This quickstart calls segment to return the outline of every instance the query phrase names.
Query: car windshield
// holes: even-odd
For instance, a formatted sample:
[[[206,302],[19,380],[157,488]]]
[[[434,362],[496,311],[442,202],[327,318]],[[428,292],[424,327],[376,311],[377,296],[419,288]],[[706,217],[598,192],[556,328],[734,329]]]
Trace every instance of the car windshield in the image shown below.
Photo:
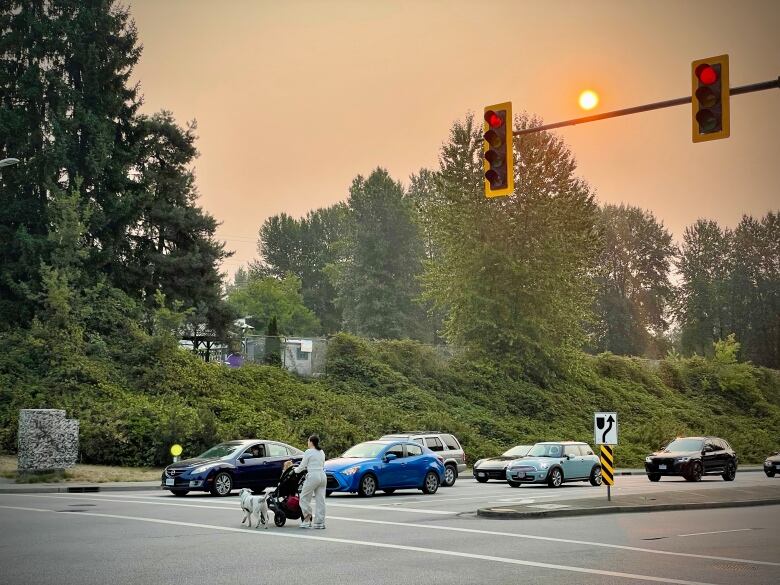
[[[528,456],[537,457],[562,457],[562,449],[561,445],[553,444],[537,444],[532,447],[528,453]]]
[[[229,443],[222,443],[211,448],[198,456],[200,458],[221,458],[234,454],[241,446],[241,444]]]
[[[342,457],[347,458],[373,458],[379,455],[388,444],[382,443],[366,442],[354,446],[343,453]]]
[[[681,439],[677,439],[671,442],[664,450],[664,452],[675,452],[679,451],[686,452],[701,451],[703,447],[703,440],[700,439],[685,438]]]
[[[527,445],[521,445],[512,448],[503,453],[503,456],[510,457],[521,457],[527,455],[531,447]]]

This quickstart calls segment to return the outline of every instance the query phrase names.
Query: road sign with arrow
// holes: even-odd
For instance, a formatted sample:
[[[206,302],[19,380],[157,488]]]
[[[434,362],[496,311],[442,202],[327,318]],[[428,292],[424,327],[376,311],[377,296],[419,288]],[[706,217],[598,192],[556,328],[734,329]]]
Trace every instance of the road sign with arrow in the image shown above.
[[[594,422],[594,443],[598,445],[614,445],[618,444],[618,424],[616,412],[601,412],[595,413]]]

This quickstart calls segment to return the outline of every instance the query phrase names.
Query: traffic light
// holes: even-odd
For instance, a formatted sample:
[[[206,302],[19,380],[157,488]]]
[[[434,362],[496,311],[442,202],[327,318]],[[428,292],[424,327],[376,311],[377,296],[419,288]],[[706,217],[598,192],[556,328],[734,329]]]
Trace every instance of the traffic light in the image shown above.
[[[697,142],[726,138],[730,136],[729,107],[729,99],[730,91],[728,67],[728,54],[695,61],[691,65],[692,77],[692,141]]]
[[[485,107],[484,121],[483,163],[484,169],[484,193],[487,198],[509,195],[514,192],[514,179],[512,117],[511,102]]]

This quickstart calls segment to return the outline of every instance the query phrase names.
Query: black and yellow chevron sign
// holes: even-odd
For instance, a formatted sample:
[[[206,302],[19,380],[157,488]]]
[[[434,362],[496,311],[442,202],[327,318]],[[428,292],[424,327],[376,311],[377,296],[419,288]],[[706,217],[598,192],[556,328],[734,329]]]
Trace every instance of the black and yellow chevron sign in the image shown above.
[[[614,485],[614,456],[613,447],[606,445],[601,445],[600,459],[602,471],[602,478],[604,483],[609,486]]]

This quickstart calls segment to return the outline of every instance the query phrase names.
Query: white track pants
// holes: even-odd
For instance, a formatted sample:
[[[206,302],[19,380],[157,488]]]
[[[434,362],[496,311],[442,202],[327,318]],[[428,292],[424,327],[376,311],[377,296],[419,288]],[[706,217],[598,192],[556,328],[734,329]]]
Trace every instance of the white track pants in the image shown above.
[[[300,505],[304,519],[312,514],[311,497],[314,496],[316,513],[313,518],[314,524],[324,524],[325,518],[325,507],[327,478],[324,472],[308,473],[303,485],[300,497]]]

